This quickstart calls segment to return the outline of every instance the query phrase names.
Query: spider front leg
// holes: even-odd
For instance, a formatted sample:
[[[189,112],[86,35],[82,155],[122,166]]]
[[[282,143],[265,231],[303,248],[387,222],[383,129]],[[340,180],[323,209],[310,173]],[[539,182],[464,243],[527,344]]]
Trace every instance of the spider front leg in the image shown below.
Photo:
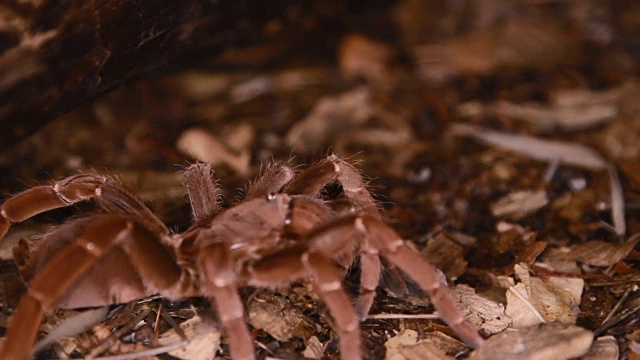
[[[0,354],[0,359],[28,359],[37,335],[37,331],[44,315],[53,308],[88,271],[99,263],[100,259],[117,246],[121,246],[136,262],[140,273],[145,280],[146,287],[153,293],[163,289],[170,288],[180,280],[180,270],[165,249],[150,231],[138,224],[119,215],[99,215],[85,222],[86,226],[75,241],[65,247],[50,258],[46,264],[34,277],[30,283],[26,294],[20,299],[17,309],[11,318]],[[162,265],[162,272],[156,272],[152,269]],[[109,299],[105,299],[107,304]]]
[[[146,225],[157,231],[168,233],[167,229],[163,223],[155,217],[151,211],[137,199],[130,195],[116,183],[105,177],[94,175],[75,175],[56,182],[52,185],[38,186],[19,193],[8,199],[2,206],[0,212],[0,239],[5,235],[11,224],[23,221],[42,212],[71,205],[78,202],[90,199],[97,199],[107,210],[116,211],[132,215],[139,215]]]
[[[455,302],[446,285],[442,283],[436,269],[425,260],[420,254],[397,235],[395,231],[379,219],[372,216],[357,216],[345,217],[328,224],[322,229],[314,234],[315,238],[312,249],[328,255],[338,253],[345,245],[354,239],[361,238],[362,245],[360,248],[364,253],[365,258],[378,252],[397,266],[413,279],[429,296],[441,319],[447,323],[465,343],[475,348],[480,347],[484,341],[473,324],[467,321],[455,305]]]
[[[378,251],[368,246],[368,245],[365,239],[362,248],[361,246],[360,265],[360,289],[356,308],[361,321],[366,320],[371,307],[373,304],[380,279],[382,267]]]
[[[440,277],[436,269],[423,258],[418,251],[411,247],[388,226],[376,218],[366,216],[353,219],[353,226],[364,234],[372,246],[380,251],[382,255],[410,276],[430,297],[432,303],[438,312],[440,318],[450,326],[462,340],[473,348],[477,348],[483,345],[484,339],[479,335],[477,327],[469,322],[459,310],[447,286],[440,281]]]
[[[315,288],[322,302],[326,304],[333,319],[334,319],[340,347],[340,354],[342,359],[362,359],[359,321],[350,299],[342,287],[344,272],[330,257],[317,251],[310,251],[302,247],[286,249],[261,259],[249,267],[247,277],[250,285],[265,287],[288,283],[311,276]]]
[[[244,306],[239,294],[232,262],[233,258],[223,243],[206,244],[200,251],[199,263],[204,272],[202,281],[204,294],[212,299],[217,310],[220,321],[226,332],[232,359],[237,360],[255,360],[254,344],[246,323],[244,313]],[[201,239],[207,239],[206,232],[202,232]]]

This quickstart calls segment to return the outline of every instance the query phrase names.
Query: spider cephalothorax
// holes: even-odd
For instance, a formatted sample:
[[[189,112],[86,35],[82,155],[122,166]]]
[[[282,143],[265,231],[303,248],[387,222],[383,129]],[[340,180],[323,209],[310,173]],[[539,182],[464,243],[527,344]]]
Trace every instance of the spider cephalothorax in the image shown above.
[[[244,307],[238,292],[240,286],[273,287],[301,279],[309,279],[333,316],[340,343],[341,356],[346,359],[361,359],[359,320],[366,316],[373,301],[381,270],[380,255],[404,271],[429,294],[442,319],[450,325],[463,340],[473,347],[479,347],[483,341],[472,324],[458,311],[448,290],[435,269],[381,220],[376,204],[357,170],[347,162],[331,155],[298,173],[283,165],[270,166],[248,189],[244,200],[225,210],[220,210],[218,190],[214,184],[209,166],[200,163],[190,166],[184,174],[195,222],[185,233],[173,234],[148,208],[108,178],[94,175],[75,175],[48,186],[36,187],[15,195],[3,204],[0,219],[0,238],[12,223],[22,221],[38,213],[93,198],[103,206],[104,212],[69,221],[43,237],[40,246],[34,249],[18,247],[15,252],[22,274],[29,282],[29,290],[23,296],[11,320],[0,355],[1,359],[22,359],[28,357],[43,315],[54,307],[88,307],[125,302],[158,293],[174,299],[192,296],[205,296],[213,301],[227,335],[231,356],[235,359],[251,359],[255,357],[253,342],[244,318]],[[342,287],[343,270],[358,257],[361,265],[361,290],[355,309]],[[327,199],[321,196],[321,191],[334,182],[340,183],[343,197]]]

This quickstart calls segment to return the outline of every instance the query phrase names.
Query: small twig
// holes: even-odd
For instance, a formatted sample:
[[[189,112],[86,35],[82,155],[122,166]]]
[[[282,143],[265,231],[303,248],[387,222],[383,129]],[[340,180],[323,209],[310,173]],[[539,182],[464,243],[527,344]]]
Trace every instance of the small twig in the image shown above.
[[[616,313],[620,308],[622,305],[626,300],[630,294],[638,289],[638,286],[634,284],[634,285],[628,288],[627,289],[605,319],[603,321],[600,326],[601,327],[605,325]]]
[[[159,333],[159,323],[163,309],[163,304],[161,301],[158,306],[158,309],[156,313],[156,318],[153,326],[154,332],[154,342],[153,340],[154,345],[158,345],[157,344]]]
[[[171,316],[164,311],[159,312],[164,320],[168,322],[171,327],[175,330],[178,335],[182,340],[187,342],[189,341],[186,335],[180,326],[175,322]]]
[[[150,309],[146,309],[139,314],[131,321],[129,323],[113,332],[108,338],[90,352],[86,357],[88,359],[95,359],[99,355],[111,347],[118,339],[129,331],[138,323],[148,315],[151,311]]]
[[[543,179],[546,183],[550,183],[557,172],[558,169],[560,165],[560,163],[559,159],[554,159],[556,160],[549,160],[549,164],[543,176]]]
[[[184,340],[177,343],[164,346],[127,354],[94,358],[96,360],[129,360],[143,358],[161,354],[176,350],[185,347],[189,342]]]
[[[372,314],[367,316],[367,319],[424,319],[435,320],[440,319],[439,315],[436,313],[432,314]]]

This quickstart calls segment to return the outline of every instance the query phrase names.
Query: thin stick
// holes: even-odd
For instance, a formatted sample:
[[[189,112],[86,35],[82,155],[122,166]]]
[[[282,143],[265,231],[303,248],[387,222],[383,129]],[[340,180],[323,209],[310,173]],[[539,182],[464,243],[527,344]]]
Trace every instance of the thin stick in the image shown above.
[[[367,316],[367,319],[422,319],[435,320],[440,319],[439,315],[436,313],[432,314],[372,314]]]
[[[86,357],[88,359],[95,359],[99,355],[111,347],[118,339],[129,331],[138,323],[146,317],[151,311],[150,309],[145,309],[126,325],[115,331],[104,341],[90,352]]]
[[[120,355],[114,356],[110,356],[95,358],[95,360],[129,360],[142,358],[161,354],[176,350],[185,347],[188,343],[188,341],[181,341],[175,344],[171,344],[164,346],[127,354]]]
[[[634,286],[629,287],[621,297],[614,307],[603,321],[601,324],[601,327],[605,325],[616,313],[632,292],[637,290],[639,286],[635,285],[632,285]]]
[[[154,332],[154,342],[153,340],[154,345],[158,345],[157,344],[159,333],[159,323],[163,309],[163,304],[161,301],[158,306],[158,309],[156,313],[156,318],[153,326]]]

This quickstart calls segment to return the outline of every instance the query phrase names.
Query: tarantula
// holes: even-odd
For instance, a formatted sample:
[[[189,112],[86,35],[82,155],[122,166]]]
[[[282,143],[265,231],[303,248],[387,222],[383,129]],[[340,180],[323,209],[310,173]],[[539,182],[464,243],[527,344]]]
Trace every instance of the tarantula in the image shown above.
[[[185,169],[184,178],[195,222],[185,233],[174,234],[144,205],[115,182],[105,177],[85,174],[68,177],[51,185],[35,187],[13,196],[4,203],[0,212],[0,239],[13,223],[20,222],[36,214],[89,199],[97,201],[105,211],[69,221],[44,236],[39,247],[31,251],[14,251],[22,275],[30,280],[28,290],[22,297],[10,321],[0,355],[2,359],[28,359],[43,316],[54,307],[77,308],[121,303],[157,294],[173,299],[195,296],[205,296],[212,300],[227,335],[231,358],[236,359],[255,359],[253,341],[244,318],[244,307],[237,289],[242,286],[272,287],[310,278],[320,298],[327,306],[334,319],[342,359],[358,359],[362,357],[359,321],[365,318],[373,302],[381,271],[380,254],[405,272],[428,293],[441,318],[470,346],[479,347],[484,342],[475,327],[462,316],[437,272],[417,251],[381,220],[377,205],[357,169],[347,162],[334,156],[330,156],[297,173],[285,165],[273,165],[249,186],[244,200],[225,210],[219,208],[219,194],[208,165],[197,163]],[[346,270],[358,256],[361,264],[360,292],[355,309],[341,285]],[[327,196],[326,187],[335,183],[342,187],[341,196]]]

